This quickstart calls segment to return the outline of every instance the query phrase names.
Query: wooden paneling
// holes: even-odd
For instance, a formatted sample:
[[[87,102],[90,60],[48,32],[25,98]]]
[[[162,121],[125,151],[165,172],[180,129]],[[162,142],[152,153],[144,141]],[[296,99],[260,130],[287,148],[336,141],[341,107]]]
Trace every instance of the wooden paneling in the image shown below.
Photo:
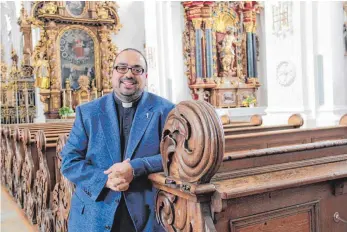
[[[316,232],[318,227],[318,221],[319,215],[318,206],[318,202],[313,202],[311,203],[303,204],[272,211],[260,214],[234,220],[230,220],[230,231],[233,232]]]

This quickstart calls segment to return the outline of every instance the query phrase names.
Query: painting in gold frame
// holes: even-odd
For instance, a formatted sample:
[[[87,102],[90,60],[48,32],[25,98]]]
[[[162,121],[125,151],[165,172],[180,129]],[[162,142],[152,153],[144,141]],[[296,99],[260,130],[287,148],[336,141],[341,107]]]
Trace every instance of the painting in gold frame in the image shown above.
[[[81,17],[85,14],[86,10],[86,2],[84,1],[66,1],[66,9],[69,14],[74,17]]]
[[[58,55],[58,59],[59,69],[61,80],[62,89],[66,89],[66,80],[70,80],[70,85],[73,90],[76,90],[80,88],[78,81],[79,77],[83,75],[88,76],[90,81],[90,84],[94,82],[99,83],[100,81],[100,66],[98,56],[99,58],[99,44],[97,39],[95,35],[89,28],[83,26],[75,25],[64,28],[59,34],[57,41],[59,50]]]

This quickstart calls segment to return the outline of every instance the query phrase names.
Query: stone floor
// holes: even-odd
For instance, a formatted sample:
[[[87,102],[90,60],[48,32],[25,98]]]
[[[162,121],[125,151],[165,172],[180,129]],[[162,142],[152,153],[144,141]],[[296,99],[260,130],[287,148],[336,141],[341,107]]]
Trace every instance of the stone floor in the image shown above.
[[[9,194],[4,186],[1,186],[1,208],[0,213],[1,227],[0,231],[3,232],[12,232],[16,231],[25,232],[31,232],[38,231],[37,226],[32,226],[28,220],[26,218],[22,210],[16,203],[13,198]]]

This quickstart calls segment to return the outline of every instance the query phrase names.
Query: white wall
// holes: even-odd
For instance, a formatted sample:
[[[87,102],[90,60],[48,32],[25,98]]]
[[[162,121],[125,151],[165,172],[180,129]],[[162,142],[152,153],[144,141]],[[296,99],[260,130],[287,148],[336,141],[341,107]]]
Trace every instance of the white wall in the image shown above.
[[[304,118],[306,126],[310,127],[315,126],[336,125],[341,116],[347,112],[347,98],[345,90],[347,86],[346,58],[344,56],[342,27],[343,23],[343,17],[342,2],[336,2],[324,1],[312,2],[308,1],[302,2],[298,2],[294,1],[292,14],[293,22],[293,32],[284,37],[279,37],[273,34],[272,23],[272,6],[275,2],[265,2],[265,32],[266,42],[265,46],[266,54],[266,60],[265,64],[266,68],[268,105],[267,112],[264,122],[267,124],[277,124],[284,121],[291,113],[300,113]],[[293,63],[295,67],[296,77],[294,82],[288,86],[282,86],[277,82],[276,69],[280,61],[289,61]]]
[[[112,40],[116,45],[119,49],[119,51],[126,48],[134,48],[144,53],[145,38],[144,19],[144,2],[140,1],[116,1],[119,6],[118,12],[120,20],[120,22],[123,26],[117,34],[112,36]]]
[[[148,90],[170,100],[175,103],[178,103],[184,100],[191,99],[187,82],[187,78],[184,73],[185,69],[183,57],[182,38],[182,34],[184,30],[184,11],[180,2],[173,2],[165,1],[161,2],[151,1],[145,1],[145,22],[147,57],[149,62],[148,83]]]

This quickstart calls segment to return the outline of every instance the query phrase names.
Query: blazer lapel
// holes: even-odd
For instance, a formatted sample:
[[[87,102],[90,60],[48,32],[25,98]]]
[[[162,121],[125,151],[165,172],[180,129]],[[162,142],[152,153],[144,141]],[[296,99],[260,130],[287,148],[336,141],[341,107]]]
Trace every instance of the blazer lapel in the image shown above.
[[[132,158],[134,152],[136,147],[143,136],[149,123],[150,122],[153,115],[154,114],[150,111],[152,107],[150,98],[147,92],[144,92],[142,97],[140,101],[134,117],[129,137],[128,142],[125,159],[128,158]]]
[[[118,117],[116,111],[117,110],[113,96],[113,92],[109,94],[108,94],[105,99],[104,104],[101,104],[101,111],[99,115],[100,122],[102,126],[104,135],[105,142],[109,153],[113,163],[116,163],[121,162],[121,158],[122,154],[121,155],[120,141],[119,126]]]

